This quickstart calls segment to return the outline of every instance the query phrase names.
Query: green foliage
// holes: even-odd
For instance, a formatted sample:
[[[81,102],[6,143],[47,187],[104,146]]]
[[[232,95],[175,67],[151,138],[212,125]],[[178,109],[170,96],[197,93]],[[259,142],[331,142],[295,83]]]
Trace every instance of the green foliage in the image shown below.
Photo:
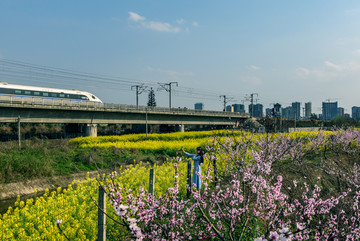
[[[149,92],[148,97],[148,101],[147,106],[152,107],[156,107],[156,103],[155,94],[154,90],[151,88],[151,90]]]
[[[4,183],[17,182],[31,179],[49,177],[56,175],[65,175],[85,171],[108,168],[115,169],[124,164],[134,164],[134,159],[136,163],[143,161],[153,163],[161,163],[169,156],[163,155],[156,157],[153,153],[144,154],[135,149],[124,150],[117,148],[99,148],[95,147],[86,149],[80,149],[68,144],[68,140],[45,140],[34,138],[22,142],[22,147],[20,150],[16,141],[12,141],[0,143],[0,183]]]
[[[360,122],[354,119],[347,118],[343,116],[339,116],[334,118],[330,121],[330,123],[332,126],[336,126],[338,128],[344,128],[358,126],[356,127],[360,126]]]

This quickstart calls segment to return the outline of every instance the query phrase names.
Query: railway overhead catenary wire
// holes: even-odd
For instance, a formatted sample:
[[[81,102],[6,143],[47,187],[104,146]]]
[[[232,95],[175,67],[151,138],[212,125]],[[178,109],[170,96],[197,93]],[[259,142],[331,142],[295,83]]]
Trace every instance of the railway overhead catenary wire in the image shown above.
[[[92,86],[96,89],[101,83],[101,87],[105,84],[111,85],[111,89],[121,90],[127,92],[131,92],[131,86],[138,85],[145,85],[149,87],[159,87],[156,81],[148,81],[124,77],[117,77],[99,74],[87,73],[40,65],[33,64],[1,58],[0,61],[0,81],[7,82],[17,81],[25,85],[40,85],[46,87],[52,87],[60,85],[73,90],[74,84],[88,86]],[[219,92],[213,90],[199,89],[192,87],[180,86],[172,90],[174,95],[181,99],[188,98],[207,101],[218,102],[219,95],[225,94],[235,101],[241,100],[240,93],[229,93],[225,91]]]
[[[126,84],[129,86],[137,84],[144,84],[148,86],[157,87],[157,83],[143,80],[109,76],[96,74],[92,74],[73,71],[50,67],[41,66],[19,62],[11,61],[3,59],[0,59],[0,72],[8,72],[15,73],[24,77],[28,77],[29,73],[35,74],[37,78],[45,78],[48,80],[49,77],[56,78],[67,78],[63,80],[73,81],[73,79],[90,81],[99,82],[101,79],[101,83],[107,83],[122,84]],[[179,86],[179,89],[183,89],[187,92],[192,92],[199,93],[199,95],[212,95],[217,98],[219,96],[219,92],[216,92],[212,90],[201,89],[197,89],[192,87]],[[10,70],[6,68],[9,63],[14,67]],[[230,96],[238,95],[240,94],[235,94],[225,93]],[[17,70],[14,66],[19,67]],[[25,71],[22,69],[25,68]],[[71,77],[71,79],[68,78]]]

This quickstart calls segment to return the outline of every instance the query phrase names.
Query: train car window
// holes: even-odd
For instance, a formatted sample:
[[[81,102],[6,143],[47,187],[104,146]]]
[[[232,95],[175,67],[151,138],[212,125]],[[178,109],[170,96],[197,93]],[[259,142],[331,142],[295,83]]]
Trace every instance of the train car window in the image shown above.
[[[80,100],[88,100],[92,99],[96,100],[96,97],[93,95],[88,96],[79,94],[67,94],[62,92],[60,93],[47,92],[37,91],[24,90],[14,89],[4,88],[0,88],[0,94],[8,94],[25,95],[40,96],[47,97],[60,98],[64,98]]]
[[[7,94],[14,94],[14,90],[13,89],[1,88],[0,89],[0,93]]]

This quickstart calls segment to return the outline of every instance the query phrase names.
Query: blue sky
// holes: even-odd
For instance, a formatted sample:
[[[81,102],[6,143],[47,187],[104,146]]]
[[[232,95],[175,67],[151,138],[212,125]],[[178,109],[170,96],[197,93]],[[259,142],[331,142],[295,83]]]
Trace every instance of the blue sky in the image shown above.
[[[259,1],[88,1],[2,0],[0,4],[0,58],[33,64],[71,70],[77,72],[111,76],[153,86],[156,90],[156,98],[159,106],[168,106],[167,92],[155,88],[157,82],[178,81],[179,87],[174,87],[173,106],[193,108],[194,102],[203,102],[206,109],[223,109],[219,94],[234,98],[228,103],[240,103],[249,93],[258,93],[258,102],[269,108],[271,103],[280,102],[284,107],[295,101],[313,103],[313,112],[319,113],[322,101],[329,99],[337,100],[347,113],[351,112],[351,106],[360,105],[360,1],[309,1]],[[0,80],[20,84],[51,86],[61,88],[80,89],[92,92],[105,102],[135,104],[135,93],[130,88],[129,83],[106,83],[101,80],[89,82],[73,79],[59,81],[55,78],[39,81],[35,74],[25,79],[2,76],[0,71]],[[146,104],[147,93],[140,95],[140,104]]]

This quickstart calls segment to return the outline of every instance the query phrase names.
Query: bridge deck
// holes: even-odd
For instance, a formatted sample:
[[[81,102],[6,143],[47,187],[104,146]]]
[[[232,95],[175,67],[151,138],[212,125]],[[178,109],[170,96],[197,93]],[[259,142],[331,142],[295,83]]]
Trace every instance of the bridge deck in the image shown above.
[[[245,113],[224,112],[216,111],[197,110],[182,108],[172,108],[137,106],[131,105],[87,102],[64,100],[46,99],[26,97],[8,97],[0,96],[0,122],[14,122],[20,116],[22,122],[35,123],[74,123],[97,124],[123,123],[144,124],[147,118],[148,124],[205,124],[228,125],[250,117]]]

